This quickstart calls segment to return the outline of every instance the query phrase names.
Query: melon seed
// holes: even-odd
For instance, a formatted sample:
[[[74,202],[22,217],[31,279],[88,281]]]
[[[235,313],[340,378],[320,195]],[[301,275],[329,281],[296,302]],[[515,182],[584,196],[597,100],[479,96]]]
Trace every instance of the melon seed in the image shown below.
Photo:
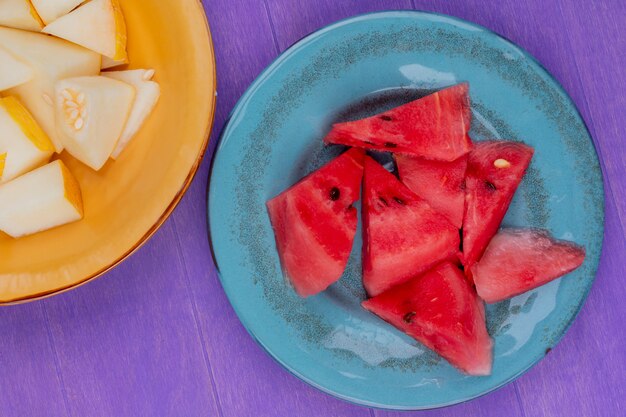
[[[505,159],[496,159],[493,164],[497,168],[509,168],[511,165],[509,161]]]
[[[398,197],[394,196],[393,198],[397,203],[401,205],[405,205],[405,202],[401,199]]]
[[[386,142],[384,146],[387,148],[396,148],[397,146],[397,144],[389,142]]]
[[[51,97],[47,94],[45,92],[42,96],[43,99],[46,104],[53,106],[54,104]]]
[[[392,117],[391,117],[387,115],[382,115],[378,117],[381,118],[379,119],[386,121],[391,121],[393,120]]]
[[[485,187],[491,191],[496,191],[497,189],[495,185],[491,182],[489,181],[485,181]]]
[[[340,197],[340,191],[337,187],[333,187],[330,191],[330,199],[333,201],[337,201]]]
[[[412,311],[407,313],[403,316],[403,321],[408,324],[411,324],[413,318],[416,314],[417,313]]]
[[[379,199],[384,205],[388,207],[389,205],[387,201],[384,197],[380,196]]]

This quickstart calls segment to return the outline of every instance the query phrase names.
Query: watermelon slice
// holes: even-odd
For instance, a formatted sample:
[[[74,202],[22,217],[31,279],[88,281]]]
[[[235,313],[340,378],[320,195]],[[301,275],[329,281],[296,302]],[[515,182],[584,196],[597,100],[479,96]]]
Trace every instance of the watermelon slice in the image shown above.
[[[578,268],[583,263],[585,256],[585,249],[573,243],[552,238],[547,231],[530,229],[504,229],[494,236],[481,259],[472,268],[472,273],[478,294],[486,303],[495,303],[530,290],[547,283]]]
[[[323,139],[327,143],[334,143],[377,150],[418,156],[430,159],[453,161],[469,152],[472,143],[468,135],[470,127],[471,114],[467,82],[448,88],[380,114],[364,119],[334,124],[330,133]]]
[[[521,143],[506,141],[488,141],[477,143],[469,156],[465,182],[466,190],[465,212],[463,226],[463,262],[466,268],[471,267],[480,257],[500,226],[516,190],[524,175],[533,155],[534,149]]]
[[[424,200],[413,193],[393,175],[371,158],[366,156],[364,173],[363,222],[364,227],[363,246],[363,285],[370,296],[375,296],[392,287],[428,269],[438,262],[456,256],[459,250],[459,231],[444,216],[438,213]]]
[[[400,155],[395,155],[396,164],[398,169],[400,178],[405,185],[419,196],[425,199],[433,208],[441,213],[456,227],[460,229],[462,227],[464,211],[465,197],[464,183],[467,164],[467,155],[451,162],[429,160],[412,156]]]
[[[267,203],[269,214],[274,231],[279,255],[285,275],[289,278],[299,296],[306,297],[319,293],[340,278],[347,264],[357,226],[357,211],[352,205],[359,197],[363,168],[364,151],[356,149],[351,149],[305,178]]]
[[[445,262],[423,274],[362,303],[363,307],[375,314],[436,352],[456,367],[469,375],[487,375],[491,374],[492,356],[492,342],[487,332],[484,306],[459,269],[453,263]]]

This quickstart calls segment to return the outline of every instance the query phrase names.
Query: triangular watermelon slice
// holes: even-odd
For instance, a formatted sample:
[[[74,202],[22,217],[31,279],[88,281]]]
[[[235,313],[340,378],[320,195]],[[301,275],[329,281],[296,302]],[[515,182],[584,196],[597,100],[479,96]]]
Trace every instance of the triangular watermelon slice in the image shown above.
[[[516,190],[528,167],[534,152],[533,148],[521,143],[509,141],[487,141],[476,143],[469,155],[465,181],[466,189],[465,212],[463,226],[463,263],[467,269],[478,260],[487,246],[490,240],[496,233],[504,217]]]
[[[504,229],[494,236],[481,259],[471,268],[474,281],[479,296],[487,303],[495,303],[520,294],[545,284],[576,269],[583,263],[585,256],[585,249],[573,243],[552,238],[547,231],[530,229]]]
[[[396,163],[401,181],[410,189],[425,200],[436,210],[445,216],[456,227],[461,229],[463,221],[465,198],[465,175],[467,164],[467,156],[463,156],[452,162],[429,160],[412,156],[400,155],[395,155]]]
[[[357,211],[352,205],[359,198],[363,167],[364,151],[357,149],[351,149],[305,178],[267,203],[268,210],[275,235],[278,251],[285,274],[289,279],[300,296],[305,297],[319,293],[340,278],[346,266],[352,246],[357,226]]]
[[[448,88],[380,114],[364,119],[334,124],[330,133],[324,138],[325,142],[418,156],[430,159],[453,161],[466,154],[471,149],[471,141],[468,135],[470,127],[471,114],[467,82]]]
[[[437,212],[424,200],[413,193],[392,174],[371,158],[366,156],[365,161],[363,193],[363,284],[369,295],[374,296],[426,270],[444,259],[452,258],[458,254],[460,241],[458,229],[454,226],[442,215]]]
[[[423,274],[362,303],[363,307],[372,312],[434,351],[464,372],[471,375],[487,375],[491,374],[492,358],[492,341],[489,336],[486,327],[484,306],[477,296],[474,290],[457,267],[449,262],[445,262]]]

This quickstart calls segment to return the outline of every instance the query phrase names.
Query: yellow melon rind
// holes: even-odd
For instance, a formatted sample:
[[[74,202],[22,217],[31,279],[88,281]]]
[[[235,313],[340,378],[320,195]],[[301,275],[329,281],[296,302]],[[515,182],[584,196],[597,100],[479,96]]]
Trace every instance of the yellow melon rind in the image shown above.
[[[61,171],[63,178],[64,183],[65,197],[68,202],[74,206],[82,218],[84,214],[84,210],[81,190],[79,185],[77,181],[62,161],[60,161],[60,165]]]
[[[116,61],[122,61],[127,59],[127,52],[126,48],[127,40],[127,33],[125,21],[120,4],[119,5],[119,0],[111,0],[111,4],[113,8],[113,12],[115,21],[116,35],[116,47],[115,56],[111,58]]]
[[[46,152],[54,152],[55,148],[51,140],[36,121],[27,109],[22,105],[18,99],[13,96],[7,96],[9,97],[0,98],[0,104],[17,124],[29,140],[40,150]]]

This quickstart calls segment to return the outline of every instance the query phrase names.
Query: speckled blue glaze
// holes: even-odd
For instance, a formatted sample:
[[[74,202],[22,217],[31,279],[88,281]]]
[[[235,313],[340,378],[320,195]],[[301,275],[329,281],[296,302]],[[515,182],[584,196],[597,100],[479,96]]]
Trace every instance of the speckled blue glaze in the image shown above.
[[[214,255],[225,291],[245,327],[268,353],[295,375],[322,390],[343,399],[370,406],[400,409],[427,409],[470,400],[508,383],[539,361],[563,335],[583,304],[596,273],[603,236],[603,185],[598,159],[588,132],[574,105],[559,85],[528,53],[484,28],[448,16],[406,11],[365,15],[339,22],[304,38],[279,57],[251,86],[237,105],[223,133],[212,168],[209,196],[209,228]],[[488,377],[466,377],[423,346],[363,310],[359,305],[366,295],[360,285],[360,231],[347,269],[341,280],[324,293],[305,300],[298,298],[282,277],[265,202],[343,150],[339,147],[324,147],[321,140],[333,121],[364,116],[461,81],[469,81],[474,121],[471,132],[474,139],[501,138],[523,141],[536,148],[536,155],[504,221],[505,225],[546,227],[557,237],[572,240],[587,247],[587,259],[582,267],[565,278],[488,308],[488,328],[495,341],[494,373]]]

